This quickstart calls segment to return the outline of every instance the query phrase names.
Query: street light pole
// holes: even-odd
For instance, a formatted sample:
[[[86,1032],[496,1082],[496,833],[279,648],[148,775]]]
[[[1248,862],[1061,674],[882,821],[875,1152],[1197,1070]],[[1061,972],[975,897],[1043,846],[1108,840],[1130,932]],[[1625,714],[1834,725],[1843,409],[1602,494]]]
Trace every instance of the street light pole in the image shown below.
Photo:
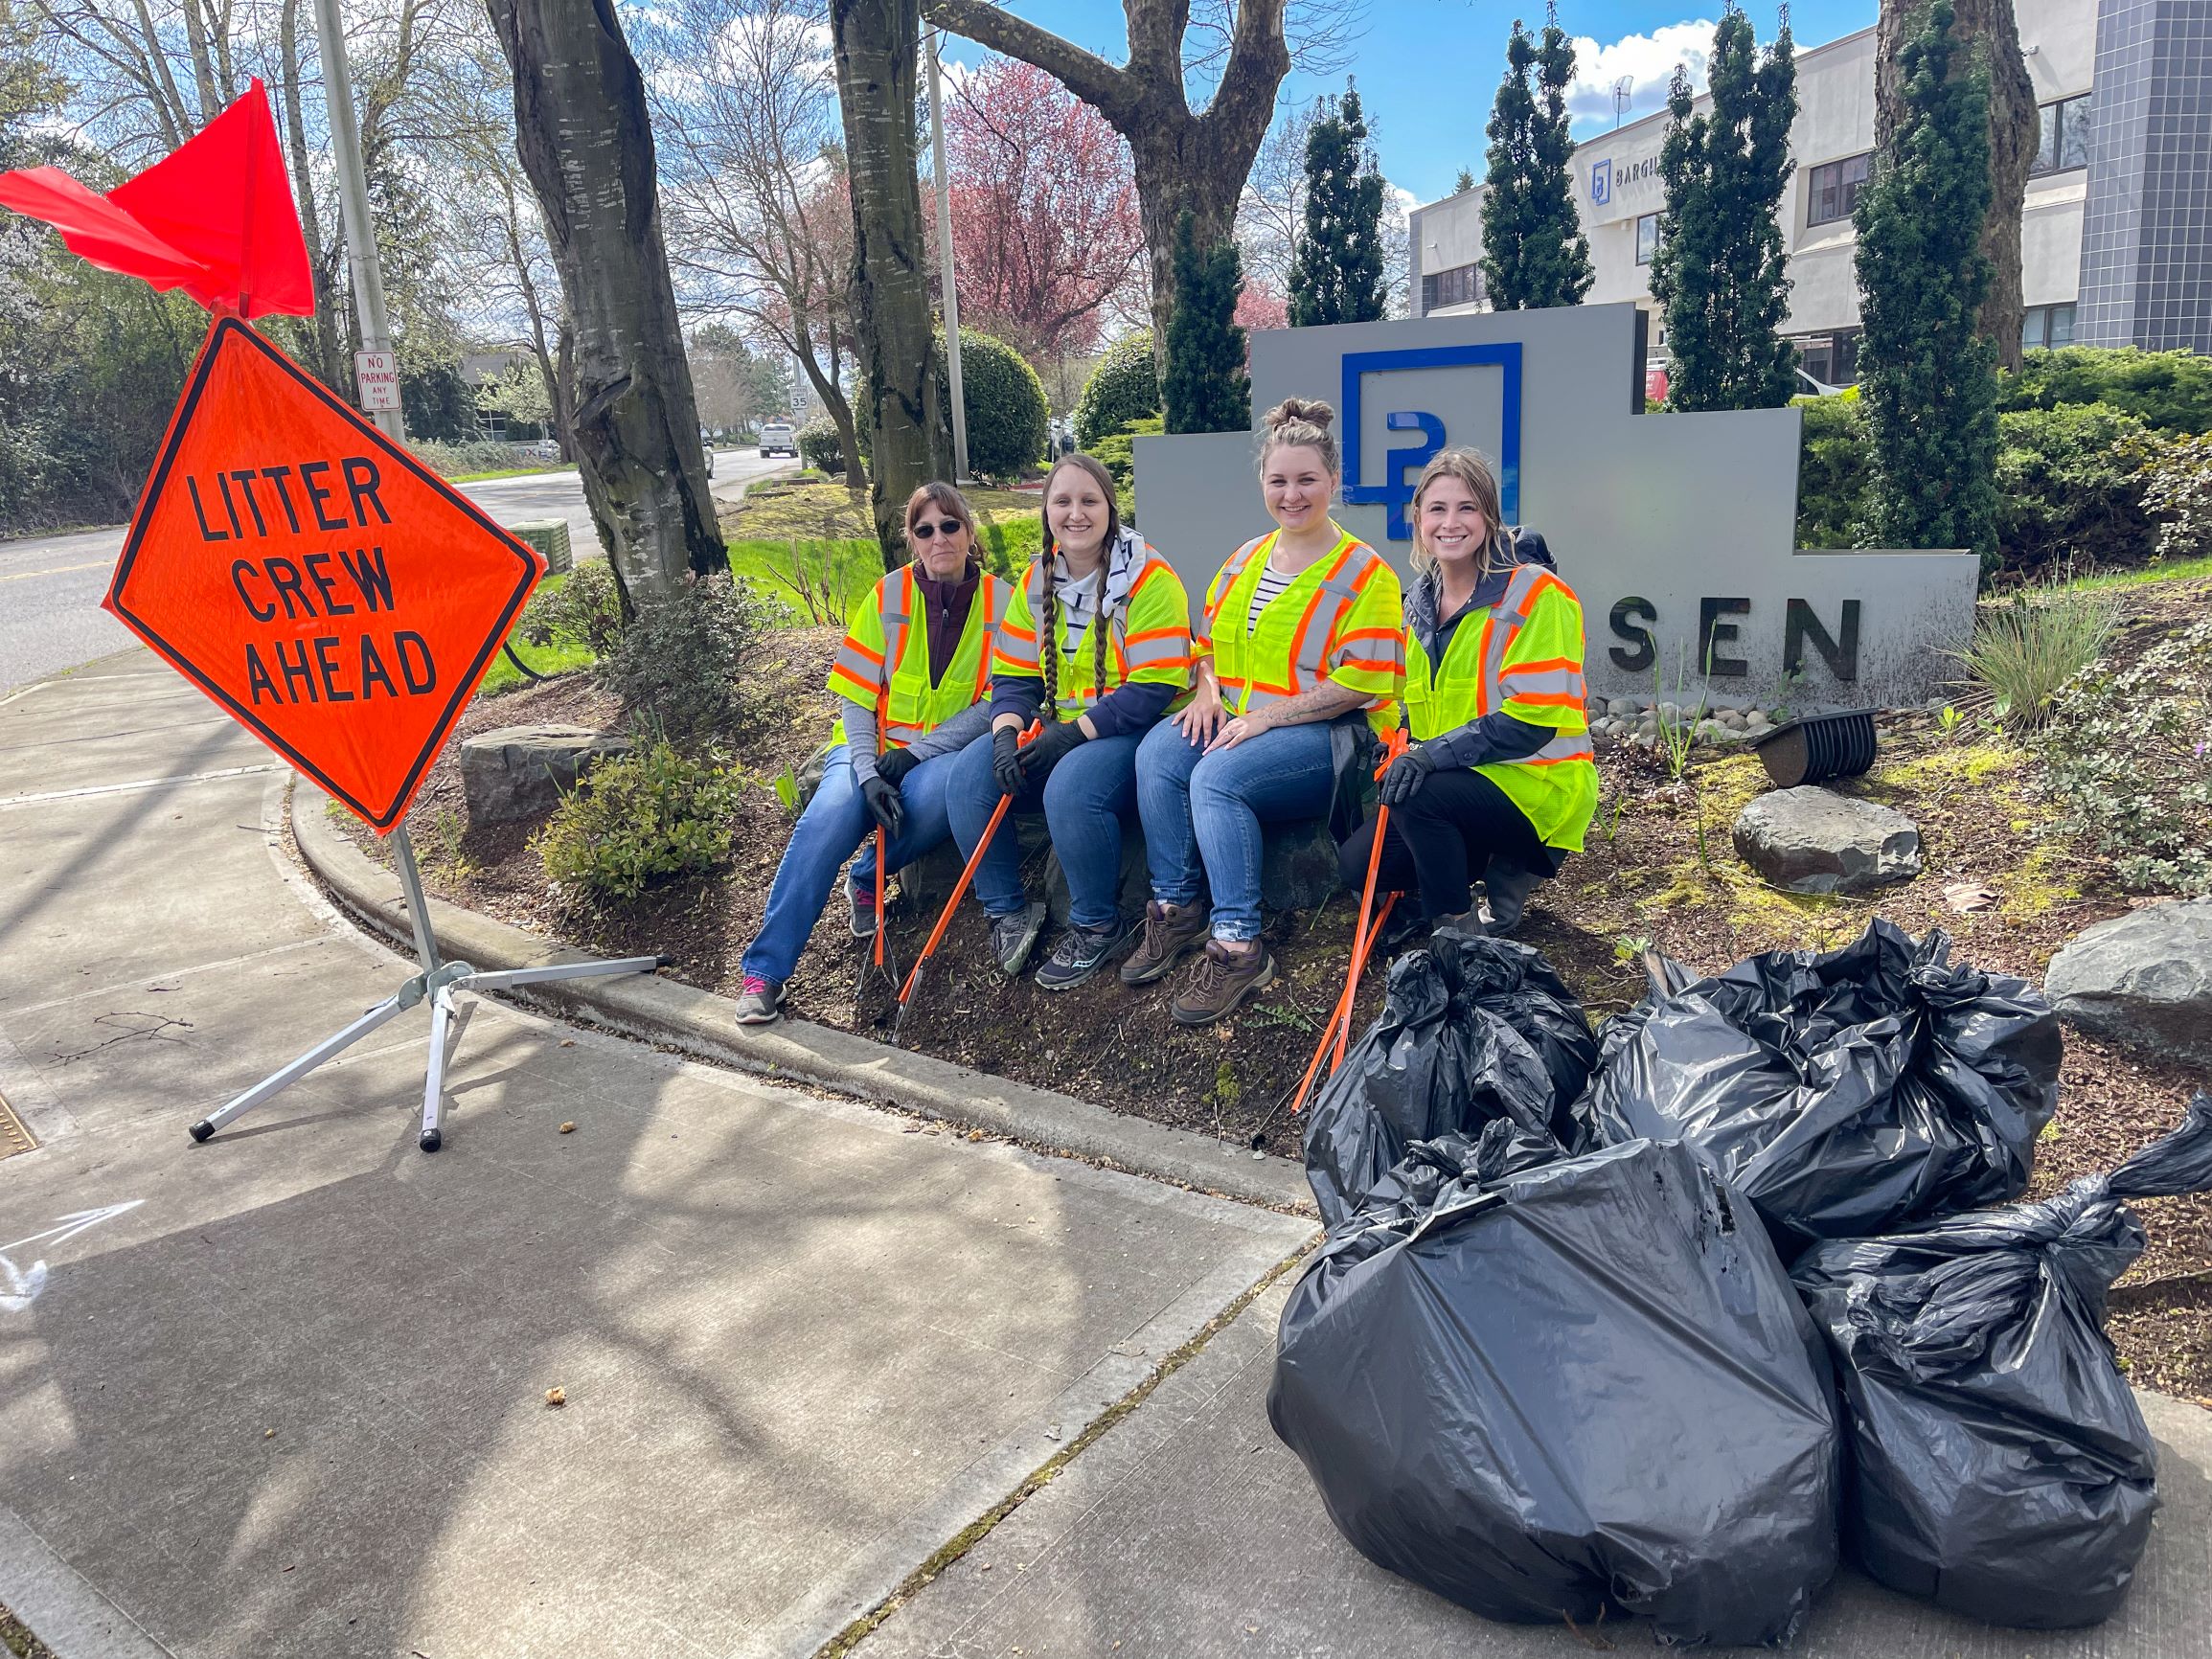
[[[940,42],[943,30],[932,29],[928,38],[929,102],[933,144],[937,222],[953,438],[956,483],[964,486],[969,483],[958,306],[954,268],[945,132],[942,110]]]
[[[370,213],[365,173],[352,91],[338,0],[315,0],[317,46],[325,81],[328,120],[341,190],[343,223],[363,354],[392,352],[391,335]],[[396,406],[366,411],[381,431],[395,442],[404,442],[403,413]],[[359,385],[361,364],[356,360],[356,381]]]

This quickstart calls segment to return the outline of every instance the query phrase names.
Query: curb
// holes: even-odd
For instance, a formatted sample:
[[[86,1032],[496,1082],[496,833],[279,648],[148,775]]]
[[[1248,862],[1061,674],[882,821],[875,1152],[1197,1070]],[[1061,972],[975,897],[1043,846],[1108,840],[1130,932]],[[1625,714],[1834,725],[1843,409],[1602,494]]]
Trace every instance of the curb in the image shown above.
[[[787,1017],[766,1027],[738,1027],[733,1000],[657,975],[556,983],[502,993],[545,1011],[590,1021],[627,1036],[770,1079],[802,1080],[854,1098],[983,1130],[1043,1149],[1279,1210],[1315,1214],[1300,1164],[1270,1154],[1261,1158],[1191,1130],[1174,1128],[913,1052],[888,1047],[836,1029]],[[396,875],[378,866],[331,826],[324,793],[304,780],[295,783],[290,817],[293,835],[305,862],[349,914],[404,952],[412,953],[412,930]],[[576,959],[584,955],[435,898],[429,920],[441,954],[490,971]]]

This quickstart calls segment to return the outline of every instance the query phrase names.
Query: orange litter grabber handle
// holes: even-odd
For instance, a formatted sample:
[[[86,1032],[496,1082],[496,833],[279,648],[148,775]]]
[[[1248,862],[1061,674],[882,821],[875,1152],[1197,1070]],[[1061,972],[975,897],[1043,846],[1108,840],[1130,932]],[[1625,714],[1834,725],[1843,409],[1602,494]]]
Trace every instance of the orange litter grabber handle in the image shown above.
[[[1329,1052],[1334,1035],[1341,1025],[1348,1026],[1355,987],[1355,980],[1348,974],[1345,987],[1322,1031],[1319,1042],[1300,1083],[1291,1110],[1294,1117],[1301,1111],[1316,1079],[1323,1058]],[[1403,895],[1394,892],[1386,895],[1384,903],[1369,932],[1370,946],[1386,924],[1396,902]]]
[[[914,990],[924,966],[940,944],[960,901],[968,890],[974,874],[1011,806],[1013,795],[1003,793],[982,835],[967,861],[943,911],[901,990],[899,1002],[903,1009]],[[1017,739],[1017,747],[1026,747],[1042,734],[1042,720],[1038,718]]]

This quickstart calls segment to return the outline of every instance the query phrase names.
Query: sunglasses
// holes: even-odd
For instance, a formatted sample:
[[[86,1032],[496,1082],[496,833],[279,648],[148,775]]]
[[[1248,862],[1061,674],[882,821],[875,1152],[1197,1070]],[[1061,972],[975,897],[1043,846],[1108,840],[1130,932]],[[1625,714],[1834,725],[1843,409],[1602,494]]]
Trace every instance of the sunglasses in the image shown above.
[[[960,521],[947,519],[934,524],[924,522],[913,524],[909,529],[910,535],[923,540],[932,539],[940,532],[948,537],[958,533],[965,533],[968,527]]]

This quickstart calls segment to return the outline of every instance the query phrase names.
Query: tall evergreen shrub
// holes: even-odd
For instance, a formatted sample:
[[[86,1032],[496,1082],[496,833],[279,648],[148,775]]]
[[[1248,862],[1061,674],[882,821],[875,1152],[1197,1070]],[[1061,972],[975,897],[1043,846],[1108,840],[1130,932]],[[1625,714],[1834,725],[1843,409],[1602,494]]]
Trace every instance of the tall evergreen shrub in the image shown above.
[[[1873,468],[1868,529],[1871,545],[1908,548],[1973,548],[1989,563],[1995,557],[1997,415],[1995,347],[1975,334],[1974,320],[1993,274],[1979,239],[1992,190],[1987,111],[1990,93],[1989,70],[1952,33],[1952,0],[1931,0],[1902,54],[1904,97],[1897,125],[1854,210],[1864,332],[1859,354],[1860,397],[1869,425]]]
[[[1383,316],[1385,285],[1381,228],[1384,190],[1357,91],[1349,86],[1340,104],[1314,123],[1308,135],[1305,158],[1306,193],[1303,227],[1295,250],[1289,286],[1288,320],[1292,328],[1376,320]]]
[[[1777,208],[1791,170],[1788,135],[1796,111],[1792,41],[1786,20],[1763,57],[1748,19],[1731,3],[1717,27],[1709,70],[1710,111],[1698,114],[1686,75],[1677,67],[1669,94],[1671,120],[1658,159],[1665,193],[1650,281],[1665,317],[1670,405],[1685,411],[1780,407],[1794,392],[1795,352],[1781,335],[1790,286]]]
[[[1564,97],[1573,80],[1575,55],[1571,40],[1558,24],[1555,8],[1548,14],[1539,44],[1516,18],[1508,45],[1508,64],[1488,126],[1488,188],[1483,210],[1483,275],[1491,306],[1499,310],[1571,306],[1581,303],[1595,278],[1574,201],[1571,168],[1572,143]]]
[[[1201,249],[1197,243],[1194,216],[1186,210],[1177,220],[1174,255],[1175,305],[1168,327],[1163,391],[1167,432],[1179,434],[1243,430],[1250,426],[1250,402],[1244,330],[1233,319],[1242,285],[1241,263],[1235,242],[1227,239]]]

